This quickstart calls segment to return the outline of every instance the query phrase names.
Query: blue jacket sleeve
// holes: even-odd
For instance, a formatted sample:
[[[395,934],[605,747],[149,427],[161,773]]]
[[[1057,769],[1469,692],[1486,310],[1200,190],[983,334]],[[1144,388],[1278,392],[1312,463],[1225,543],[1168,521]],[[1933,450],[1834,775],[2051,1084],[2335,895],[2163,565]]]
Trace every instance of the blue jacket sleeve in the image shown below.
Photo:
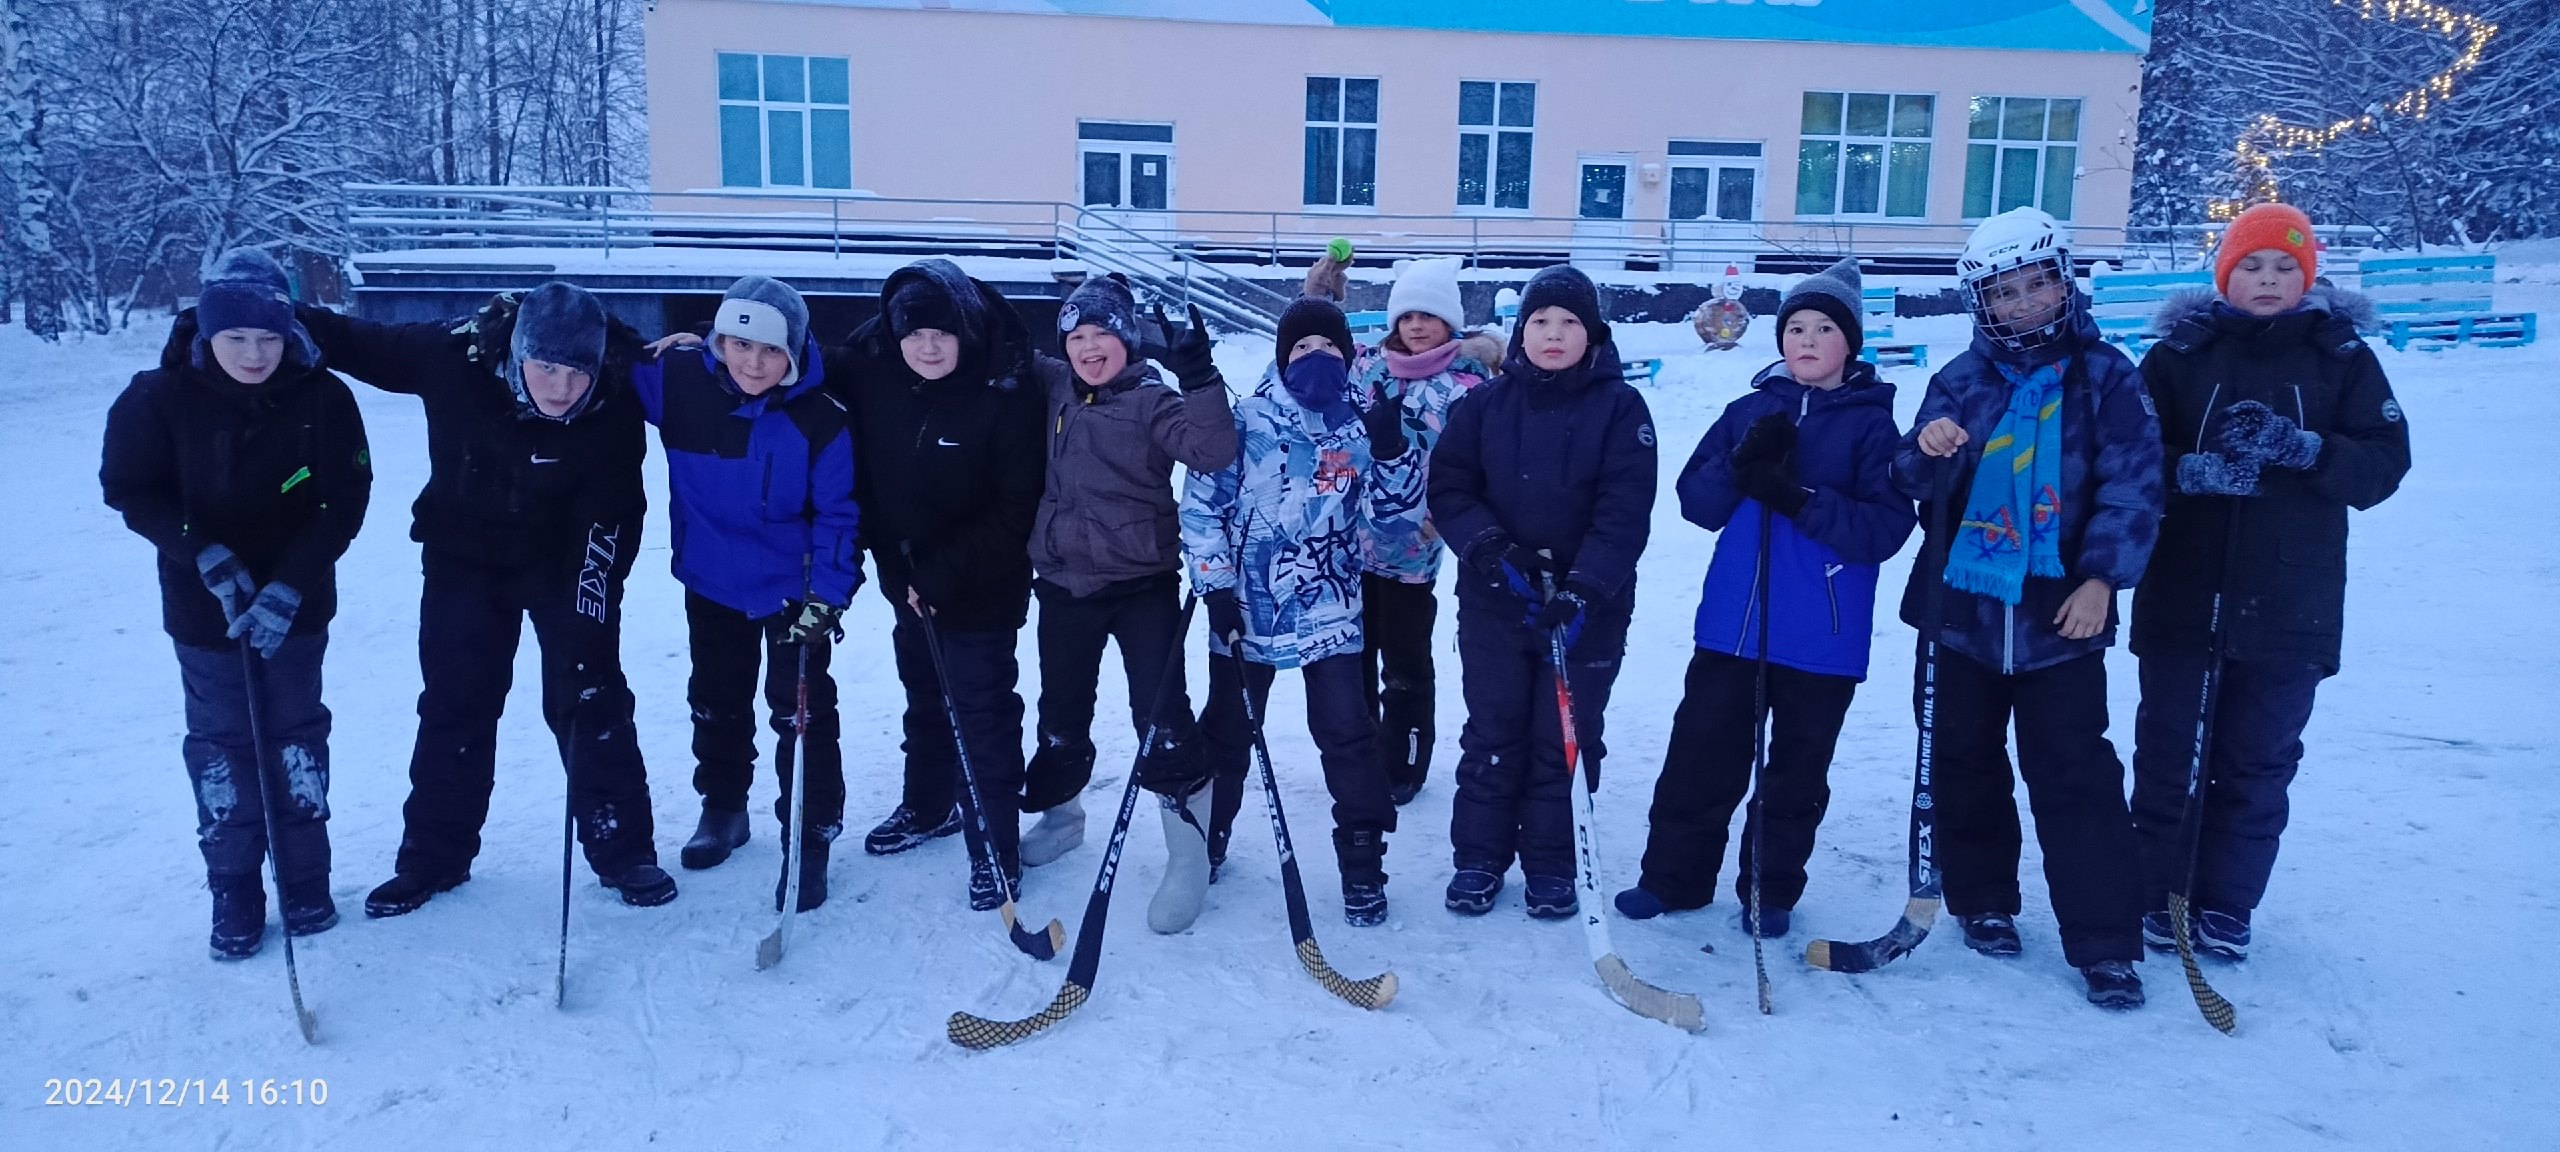
[[[1674,485],[1684,519],[1708,531],[1721,531],[1731,519],[1744,497],[1732,478],[1729,459],[1749,421],[1743,411],[1747,404],[1748,397],[1728,407],[1704,434]]]
[[[1898,439],[1889,417],[1879,413],[1877,419],[1860,430],[1856,450],[1856,471],[1850,486],[1843,488],[1811,486],[1812,496],[1795,519],[1799,531],[1830,548],[1850,564],[1880,564],[1898,552],[1918,523],[1917,512],[1912,499],[1899,492],[1888,474],[1898,451]]]
[[[1638,560],[1648,542],[1659,480],[1658,450],[1647,403],[1632,387],[1620,385],[1625,390],[1605,433],[1604,463],[1593,508],[1592,522],[1575,553],[1573,567],[1565,581],[1610,600],[1619,596],[1634,577]]]
[[[2121,352],[2105,347],[2090,351],[2089,382],[2096,394],[2098,449],[2090,474],[2096,486],[2093,505],[2071,573],[2078,579],[2099,579],[2118,590],[2134,587],[2146,568],[2156,540],[2164,502],[2161,429],[2138,374]]]
[[[1474,550],[1503,534],[1499,523],[1483,503],[1484,481],[1481,457],[1482,413],[1491,393],[1490,386],[1469,392],[1451,405],[1439,439],[1432,451],[1427,474],[1427,505],[1429,516],[1446,543],[1463,562],[1470,560]]]
[[[850,430],[840,430],[812,460],[811,485],[815,516],[812,528],[812,592],[818,600],[840,607],[848,606],[863,583],[859,549],[859,510],[853,494],[854,472],[854,447]]]
[[[1180,536],[1194,592],[1201,594],[1238,587],[1237,553],[1231,530],[1238,502],[1244,462],[1241,457],[1226,467],[1213,471],[1188,471],[1179,508]],[[1241,420],[1237,421],[1237,433],[1242,436]]]
[[[640,405],[645,419],[651,426],[662,426],[664,411],[664,372],[662,364],[665,355],[683,355],[687,349],[671,349],[658,358],[634,363],[630,368],[629,377],[632,390]]]

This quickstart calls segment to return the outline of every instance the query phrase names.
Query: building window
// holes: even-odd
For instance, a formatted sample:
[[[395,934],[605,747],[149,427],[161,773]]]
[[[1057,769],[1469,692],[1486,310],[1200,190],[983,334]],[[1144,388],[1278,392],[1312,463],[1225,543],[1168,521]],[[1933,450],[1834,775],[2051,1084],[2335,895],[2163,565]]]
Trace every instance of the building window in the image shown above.
[[[1078,121],[1081,204],[1092,208],[1160,211],[1169,209],[1173,198],[1174,129],[1172,124],[1110,121]]]
[[[1375,194],[1379,80],[1366,78],[1308,77],[1306,84],[1305,156],[1303,202],[1307,206],[1375,207]]]
[[[1842,92],[1806,92],[1803,97],[1797,207],[1798,216],[1844,216],[1925,217],[1934,101],[1933,95]]]
[[[1456,201],[1459,207],[1525,211],[1529,208],[1536,85],[1532,83],[1461,81],[1459,105],[1459,157]]]
[[[1971,99],[1964,201],[1965,218],[1978,219],[2021,206],[2036,206],[2060,220],[2070,220],[2077,163],[2080,100],[1985,96]]]
[[[850,156],[849,61],[845,58],[717,53],[722,185],[732,187],[803,187],[850,190]]]
[[[1670,166],[1668,218],[1675,221],[1705,219],[1745,221],[1757,219],[1763,148],[1760,143],[1671,140],[1666,148]]]

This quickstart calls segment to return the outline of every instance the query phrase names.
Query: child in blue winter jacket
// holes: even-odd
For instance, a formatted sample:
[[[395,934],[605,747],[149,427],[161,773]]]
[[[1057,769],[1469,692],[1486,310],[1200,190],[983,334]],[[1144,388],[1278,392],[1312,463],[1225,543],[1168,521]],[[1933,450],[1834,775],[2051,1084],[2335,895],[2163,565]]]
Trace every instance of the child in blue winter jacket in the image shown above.
[[[1879,565],[1901,548],[1917,520],[1910,499],[1894,488],[1888,472],[1900,437],[1892,409],[1894,389],[1856,356],[1862,344],[1860,277],[1852,259],[1798,284],[1779,307],[1778,343],[1785,360],[1762,371],[1704,435],[1676,485],[1685,519],[1719,534],[1696,619],[1696,647],[1656,788],[1641,880],[1615,899],[1621,912],[1637,919],[1711,903],[1733,811],[1752,783],[1762,635],[1767,635],[1766,698],[1772,729],[1766,773],[1745,824],[1734,889],[1747,908],[1756,870],[1762,906],[1756,930],[1765,937],[1786,936],[1828,797],[1827,772],[1854,690],[1866,676]],[[1770,582],[1762,590],[1756,561],[1766,548]]]
[[[2066,962],[2083,972],[2090,1002],[2111,1010],[2140,1006],[2144,992],[2132,965],[2141,956],[2139,862],[2124,792],[2125,768],[2109,740],[2105,653],[2116,633],[2116,594],[2140,580],[2156,541],[2163,503],[2159,425],[2133,364],[2101,337],[2075,284],[2057,224],[2041,211],[2022,207],[1984,221],[1959,259],[1959,286],[1976,322],[1971,348],[1934,375],[1892,473],[1905,494],[1929,500],[1942,468],[1956,468],[1949,498],[1962,516],[1940,572],[1916,565],[1902,602],[1903,619],[1940,640],[1934,670],[1923,659],[1913,705],[1934,739],[1935,852],[1947,904],[1970,947],[1989,956],[2017,956],[2021,835],[2010,774],[2008,729],[2015,723],[2018,775],[2025,777]],[[1939,619],[1925,620],[1929,581],[1943,582]],[[1920,690],[1934,672],[1934,710]]]

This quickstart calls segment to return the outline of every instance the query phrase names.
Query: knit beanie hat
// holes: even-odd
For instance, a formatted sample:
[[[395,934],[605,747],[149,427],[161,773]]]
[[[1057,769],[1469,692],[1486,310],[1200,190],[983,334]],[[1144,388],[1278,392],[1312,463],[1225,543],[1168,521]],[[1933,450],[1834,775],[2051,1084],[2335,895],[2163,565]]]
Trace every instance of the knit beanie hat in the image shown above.
[[[1777,310],[1776,338],[1783,353],[1787,319],[1800,310],[1814,310],[1832,320],[1843,332],[1847,340],[1849,357],[1856,358],[1863,348],[1863,292],[1862,279],[1854,258],[1843,258],[1830,267],[1791,286]]]
[[[262,250],[241,247],[224,253],[204,281],[196,304],[197,340],[202,344],[218,333],[234,329],[256,329],[276,332],[285,339],[289,360],[310,366],[319,360],[316,346],[295,318],[286,276],[280,266]]]
[[[1343,311],[1332,301],[1321,297],[1301,295],[1284,310],[1279,320],[1275,348],[1275,363],[1285,370],[1290,351],[1301,340],[1310,335],[1320,335],[1331,341],[1346,363],[1358,350]]]
[[[1453,338],[1463,333],[1465,326],[1464,308],[1458,281],[1461,261],[1455,257],[1413,260],[1400,271],[1390,291],[1387,314],[1390,325],[1410,313],[1421,313],[1441,319],[1449,328]]]
[[[581,371],[593,379],[601,378],[606,344],[606,315],[600,302],[585,289],[554,280],[541,285],[521,299],[511,339],[511,366],[530,360],[540,360]]]
[[[2280,203],[2263,203],[2244,210],[2231,222],[2221,241],[2215,259],[2215,289],[2226,294],[2229,276],[2243,258],[2254,251],[2274,249],[2291,255],[2297,260],[2306,292],[2315,282],[2318,246],[2309,217],[2299,209]]]
[[[737,280],[724,295],[714,319],[713,333],[775,346],[785,351],[791,365],[778,387],[788,388],[801,377],[801,360],[809,316],[805,301],[795,289],[780,281],[760,275],[748,275]],[[711,344],[715,358],[719,355],[717,339]]]
[[[1518,312],[1522,331],[1528,319],[1547,307],[1562,307],[1581,321],[1588,333],[1591,346],[1595,348],[1612,340],[1610,328],[1602,314],[1596,286],[1583,272],[1569,265],[1554,265],[1537,272],[1523,289]],[[1513,345],[1519,345],[1519,331],[1515,331]]]

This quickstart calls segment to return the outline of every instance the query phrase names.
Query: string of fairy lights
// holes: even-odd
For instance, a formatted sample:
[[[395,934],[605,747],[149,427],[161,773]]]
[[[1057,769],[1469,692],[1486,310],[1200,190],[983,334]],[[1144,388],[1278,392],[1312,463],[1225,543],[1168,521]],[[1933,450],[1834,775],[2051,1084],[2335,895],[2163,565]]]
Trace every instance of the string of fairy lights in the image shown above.
[[[2337,7],[2354,7],[2359,18],[2426,28],[2461,46],[2451,63],[2389,101],[2322,126],[2288,124],[2272,114],[2260,114],[2241,132],[2234,145],[2234,172],[2242,194],[2237,199],[2212,201],[2208,206],[2209,220],[2227,221],[2252,204],[2281,200],[2281,193],[2271,164],[2278,155],[2317,154],[2348,135],[2378,131],[2386,118],[2426,119],[2431,111],[2450,98],[2456,79],[2478,68],[2486,45],[2499,31],[2497,25],[2430,0],[2332,0]]]

